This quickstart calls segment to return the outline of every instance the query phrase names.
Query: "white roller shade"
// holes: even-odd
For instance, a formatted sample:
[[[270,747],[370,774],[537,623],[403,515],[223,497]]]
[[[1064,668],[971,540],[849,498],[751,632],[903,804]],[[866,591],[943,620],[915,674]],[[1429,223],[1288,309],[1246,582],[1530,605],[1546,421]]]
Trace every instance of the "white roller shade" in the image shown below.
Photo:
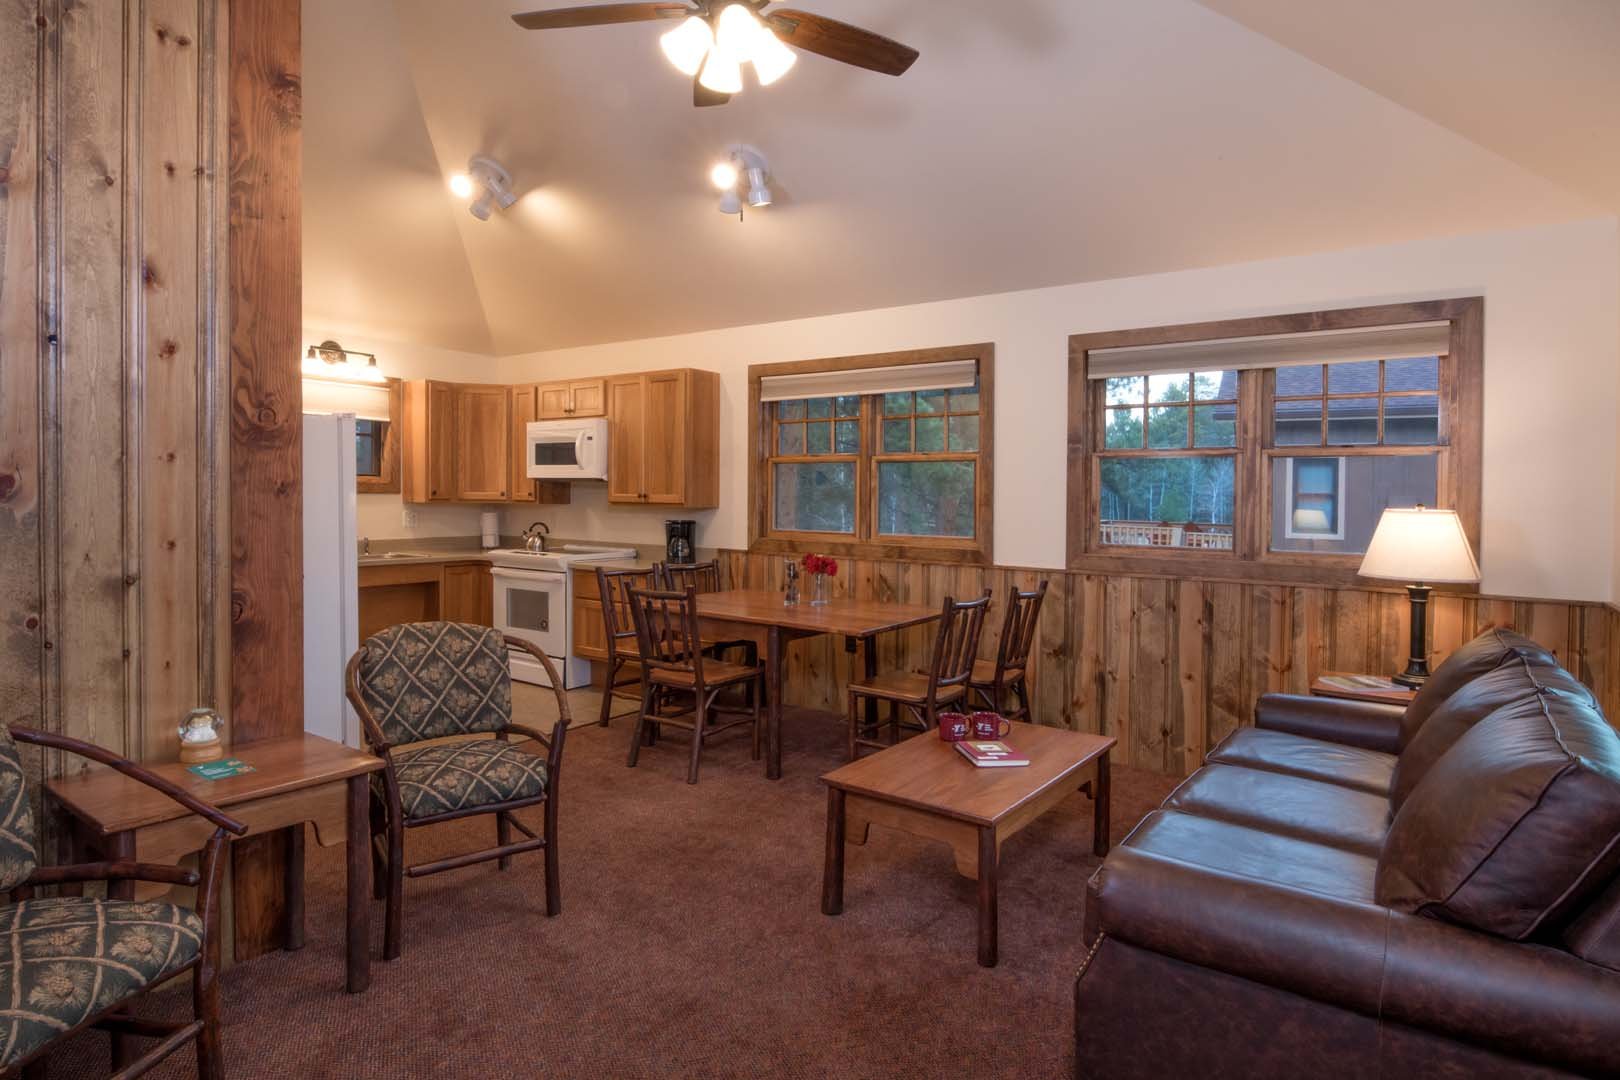
[[[977,360],[959,360],[942,362],[762,377],[761,382],[761,401],[766,402],[852,395],[867,395],[911,391],[941,390],[971,387],[977,378]]]
[[[386,385],[366,385],[305,378],[303,382],[303,412],[318,414],[353,413],[358,419],[389,421],[390,417],[390,391]]]
[[[1450,323],[1445,321],[1222,339],[1092,350],[1088,355],[1088,377],[1094,379],[1184,372],[1287,367],[1364,360],[1391,360],[1440,356],[1449,353]]]

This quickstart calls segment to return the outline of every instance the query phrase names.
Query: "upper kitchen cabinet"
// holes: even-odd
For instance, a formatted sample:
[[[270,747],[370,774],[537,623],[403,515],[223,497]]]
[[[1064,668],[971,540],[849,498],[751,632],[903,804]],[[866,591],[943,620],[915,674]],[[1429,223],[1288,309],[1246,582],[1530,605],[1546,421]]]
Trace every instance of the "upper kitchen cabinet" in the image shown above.
[[[406,503],[449,502],[476,503],[568,503],[571,494],[566,483],[537,483],[526,476],[525,443],[526,424],[538,417],[535,385],[457,384],[429,380],[406,382],[400,440],[402,464],[401,495]]]
[[[606,379],[596,378],[544,384],[537,386],[538,408],[538,419],[549,420],[603,417],[607,411]]]
[[[719,481],[719,375],[694,368],[611,377],[606,380],[606,402],[610,429],[608,494],[610,502],[709,509],[718,505]]]
[[[510,387],[504,386],[465,386],[457,386],[454,392],[456,424],[454,463],[456,500],[471,502],[509,501],[513,472],[511,457],[513,448]]]

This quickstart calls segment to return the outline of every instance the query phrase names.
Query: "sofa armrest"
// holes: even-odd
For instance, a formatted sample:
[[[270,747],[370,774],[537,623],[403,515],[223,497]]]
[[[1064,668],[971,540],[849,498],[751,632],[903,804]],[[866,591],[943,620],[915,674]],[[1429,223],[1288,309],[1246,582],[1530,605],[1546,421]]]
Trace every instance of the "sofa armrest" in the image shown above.
[[[1436,1032],[1522,1058],[1554,1063],[1581,1075],[1620,1075],[1620,976],[1553,946],[1513,942],[1425,917],[1391,912],[1382,1004],[1384,1020]]]
[[[1384,962],[1387,909],[1247,879],[1123,847],[1115,849],[1091,879],[1088,898],[1088,924],[1103,935],[1193,964],[1234,975],[1370,1016],[1377,1016]]]
[[[1392,754],[1399,753],[1401,726],[1404,710],[1399,707],[1351,700],[1277,693],[1261,695],[1255,706],[1255,726],[1349,746]]]

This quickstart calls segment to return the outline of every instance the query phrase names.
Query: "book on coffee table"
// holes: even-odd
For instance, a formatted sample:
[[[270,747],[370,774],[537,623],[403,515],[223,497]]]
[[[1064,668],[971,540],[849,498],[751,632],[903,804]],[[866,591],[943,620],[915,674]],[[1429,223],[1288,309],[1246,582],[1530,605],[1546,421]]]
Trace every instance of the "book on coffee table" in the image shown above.
[[[978,768],[1026,766],[1030,764],[1030,759],[1003,742],[995,741],[962,741],[955,744],[957,750]]]

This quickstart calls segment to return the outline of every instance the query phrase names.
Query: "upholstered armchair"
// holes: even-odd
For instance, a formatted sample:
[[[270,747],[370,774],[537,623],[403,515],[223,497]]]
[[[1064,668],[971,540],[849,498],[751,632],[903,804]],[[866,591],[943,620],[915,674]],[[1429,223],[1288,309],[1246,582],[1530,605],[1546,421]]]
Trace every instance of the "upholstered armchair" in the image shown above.
[[[446,622],[426,622],[392,626],[365,641],[346,667],[347,696],[359,715],[370,748],[386,762],[372,789],[373,879],[386,897],[384,958],[397,960],[402,950],[403,881],[493,860],[506,871],[514,854],[544,850],[547,915],[560,914],[556,799],[564,740],[571,716],[562,681],[549,658],[530,643],[486,627]],[[497,846],[413,866],[404,865],[404,830],[480,815],[495,817]],[[513,722],[509,649],[521,649],[533,657],[546,673],[557,701],[558,718],[550,736]],[[543,827],[538,836],[514,816],[516,809],[543,807]],[[547,750],[543,758],[511,743],[512,734],[530,739]],[[445,740],[454,736],[492,735],[490,739]],[[514,828],[527,839],[512,842]]]
[[[247,827],[169,782],[107,750],[73,738],[16,726],[0,732],[0,890],[7,891],[9,903],[0,907],[0,932],[9,937],[0,960],[0,1069],[5,1077],[41,1075],[50,1049],[63,1038],[90,1026],[113,1033],[115,1077],[138,1076],[189,1042],[195,1044],[201,1080],[219,1080],[224,1076],[219,1032],[217,978],[220,960],[218,890],[227,833],[243,835]],[[39,866],[31,786],[16,743],[20,742],[67,752],[101,763],[157,790],[216,826],[196,870],[123,860],[49,867]],[[132,1001],[188,970],[192,974],[193,1018],[174,1022],[137,1018],[126,1010]],[[194,907],[128,898],[136,881],[196,888]],[[81,896],[85,882],[107,882],[109,899]],[[132,1037],[158,1040],[138,1057],[130,1053]],[[58,886],[61,896],[40,897],[37,891]]]

